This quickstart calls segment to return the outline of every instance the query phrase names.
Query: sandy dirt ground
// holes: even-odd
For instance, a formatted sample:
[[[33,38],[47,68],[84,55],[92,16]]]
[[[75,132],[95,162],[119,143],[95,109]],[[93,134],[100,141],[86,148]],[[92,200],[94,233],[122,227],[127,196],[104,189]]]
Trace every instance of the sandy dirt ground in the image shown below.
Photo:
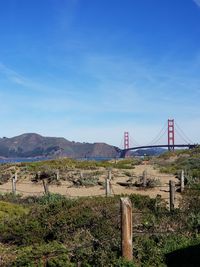
[[[147,195],[153,198],[159,195],[168,202],[169,196],[169,180],[173,180],[177,185],[180,181],[172,175],[164,174],[160,173],[151,165],[138,165],[132,170],[122,170],[114,169],[112,170],[111,189],[113,195],[128,194],[134,193],[142,195]],[[94,196],[105,196],[105,187],[98,185],[99,186],[85,187],[83,186],[79,187],[75,187],[70,181],[66,181],[60,180],[60,185],[49,185],[49,191],[53,193],[57,193],[65,195],[69,197]],[[42,183],[35,184],[29,180],[25,179],[17,181],[16,186],[17,193],[27,196],[33,195],[38,196],[44,194],[44,189]],[[126,182],[131,177],[127,177],[126,172],[129,172],[132,178],[132,181],[138,181],[140,177],[141,177],[145,169],[147,173],[147,178],[154,178],[160,180],[160,185],[154,188],[143,189],[135,186],[127,187],[118,184],[118,183]],[[12,191],[12,184],[10,180],[9,182],[2,185],[0,185],[0,192],[6,193]],[[100,177],[100,181],[104,182],[108,172],[104,172]],[[180,196],[180,194],[176,193],[177,200]]]

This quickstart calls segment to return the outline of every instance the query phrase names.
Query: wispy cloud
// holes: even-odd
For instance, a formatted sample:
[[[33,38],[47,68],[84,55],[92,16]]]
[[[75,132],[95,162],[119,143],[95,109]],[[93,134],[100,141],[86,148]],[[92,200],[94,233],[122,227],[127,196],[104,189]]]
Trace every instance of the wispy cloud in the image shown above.
[[[7,77],[7,79],[16,84],[23,85],[27,85],[27,82],[25,78],[21,75],[12,69],[7,67],[7,66],[0,62],[0,73],[1,73]]]
[[[195,2],[197,6],[200,7],[200,0],[193,0],[194,4]]]
[[[17,71],[10,67],[9,67],[1,62],[0,63],[0,75],[3,75],[1,76],[6,77],[7,81],[15,85],[19,85],[23,88],[29,89],[29,91],[31,91],[41,93],[48,93],[52,92],[55,94],[56,91],[60,91],[60,92],[64,91],[65,93],[66,89],[66,86],[62,86],[62,88],[59,88],[59,84],[55,87],[47,82],[43,79],[41,82],[31,78],[25,76],[21,74]],[[70,94],[72,93],[72,90],[67,90],[69,95]]]
[[[28,88],[31,90],[36,91],[45,91],[45,86],[34,81],[29,78],[28,78],[21,74],[17,71],[10,67],[9,67],[1,62],[0,63],[0,74],[1,74],[10,82],[16,85],[19,85],[23,87]]]
[[[135,112],[138,114],[152,112],[156,114],[158,109],[162,109],[162,112],[168,112],[170,103],[170,110],[176,114],[184,103],[185,111],[195,103],[196,103],[200,80],[196,74],[197,69],[195,60],[190,62],[178,64],[172,60],[153,65],[141,60],[129,60],[124,58],[114,57],[110,57],[89,56],[84,65],[84,71],[90,78],[96,81],[96,95],[98,92],[98,102],[102,101],[101,103],[104,110],[116,112]]]

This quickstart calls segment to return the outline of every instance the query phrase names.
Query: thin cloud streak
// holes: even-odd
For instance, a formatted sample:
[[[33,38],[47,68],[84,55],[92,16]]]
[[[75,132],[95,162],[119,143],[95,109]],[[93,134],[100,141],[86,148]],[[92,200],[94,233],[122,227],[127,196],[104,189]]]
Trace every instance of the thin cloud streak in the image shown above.
[[[193,0],[193,1],[200,9],[200,0]]]
[[[187,68],[178,66],[174,61],[174,63],[170,62],[170,67],[168,66],[168,62],[163,63],[162,66],[154,66],[144,62],[136,61],[125,61],[120,58],[103,58],[93,57],[88,59],[85,64],[84,69],[88,76],[96,79],[98,84],[97,91],[105,96],[105,102],[110,104],[110,109],[124,111],[122,110],[131,111],[141,110],[141,105],[149,110],[152,105],[157,106],[169,107],[169,100],[172,109],[174,104],[174,110],[179,110],[175,106],[181,104],[187,100],[185,104],[189,106],[196,104],[196,97],[191,99],[191,92],[196,94],[200,81],[197,75],[194,78],[190,71],[195,69],[196,62],[187,62]],[[168,99],[165,98],[167,94]]]
[[[7,66],[0,62],[0,72],[6,76],[8,80],[17,84],[26,86],[27,84],[27,82],[25,78],[21,75],[10,68],[7,67]]]
[[[24,76],[18,73],[18,72],[11,68],[0,62],[0,74],[7,78],[8,82],[15,83],[13,84],[19,85],[34,92],[44,93],[48,93],[49,94],[51,92],[55,94],[56,89],[57,90],[61,92],[68,92],[68,95],[72,95],[74,94],[73,90],[66,90],[66,86],[62,87],[64,88],[59,88],[57,87],[55,88],[47,84],[46,85],[46,81],[39,83],[41,82],[36,82],[31,79]]]
[[[44,89],[44,87],[39,84],[36,83],[27,78],[20,74],[16,71],[9,67],[8,67],[4,64],[0,62],[0,73],[6,77],[8,81],[13,83],[17,85],[21,85],[22,86],[30,89],[36,91],[43,91]]]

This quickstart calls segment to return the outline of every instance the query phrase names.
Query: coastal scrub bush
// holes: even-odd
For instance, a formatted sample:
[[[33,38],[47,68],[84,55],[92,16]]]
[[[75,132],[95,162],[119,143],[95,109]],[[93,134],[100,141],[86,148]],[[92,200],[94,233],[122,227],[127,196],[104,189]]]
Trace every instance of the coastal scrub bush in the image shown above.
[[[14,194],[11,192],[7,193],[0,193],[0,201],[4,201],[14,203],[20,203],[22,198],[22,195],[20,194]]]
[[[161,186],[161,182],[160,179],[152,178],[151,179],[147,179],[146,187],[149,188],[153,188],[159,186]]]
[[[177,249],[200,243],[200,239],[198,234],[199,224],[199,218],[198,211],[200,203],[195,203],[198,198],[191,198],[188,203],[189,194],[183,193],[184,204],[182,208],[183,213],[176,209],[173,213],[169,213],[166,203],[159,196],[154,199],[147,196],[135,195],[129,196],[133,204],[133,218],[134,224],[133,235],[133,252],[134,258],[133,262],[129,263],[121,259],[120,238],[121,230],[120,225],[120,197],[84,197],[76,199],[68,199],[57,194],[51,194],[41,197],[35,202],[28,204],[27,199],[23,199],[25,205],[18,205],[10,203],[15,209],[22,208],[22,211],[16,213],[10,212],[0,220],[0,241],[3,245],[2,254],[10,256],[4,267],[15,266],[56,266],[61,267],[68,266],[72,267],[77,265],[90,267],[95,266],[100,267],[105,266],[112,267],[117,266],[121,267],[156,266],[166,266],[165,261],[165,254],[173,251]],[[161,236],[162,232],[169,232]],[[12,247],[11,250],[5,248]],[[9,210],[8,205],[6,210]]]
[[[2,201],[0,201],[0,218],[1,220],[6,219],[10,217],[15,218],[16,220],[16,218],[21,216],[21,215],[29,213],[28,212],[28,208],[23,207],[20,205],[6,202]]]
[[[68,250],[61,244],[57,242],[54,241],[49,243],[38,245],[33,245],[21,248],[16,250],[16,257],[12,263],[9,263],[9,266],[18,267],[26,266],[33,267],[37,266],[38,267],[48,266],[49,267],[63,267],[67,266],[69,267],[73,267],[77,266],[75,264],[70,262],[68,254]]]
[[[38,204],[44,205],[48,205],[52,204],[61,203],[66,201],[66,197],[60,194],[54,193],[51,193],[47,194],[43,195],[45,196],[37,197],[36,199]]]
[[[11,177],[12,176],[8,173],[3,173],[1,174],[0,175],[0,183],[1,185],[7,182],[8,182]]]
[[[145,212],[155,212],[155,213],[159,211],[167,211],[167,207],[166,203],[159,195],[155,198],[151,198],[148,196],[143,196],[136,194],[132,194],[128,197],[130,197],[131,201],[133,204],[133,208],[135,208],[141,210]]]
[[[73,180],[73,183],[74,185],[80,187],[78,186],[83,186],[88,187],[98,185],[99,178],[97,177],[82,177],[84,178],[80,178]]]

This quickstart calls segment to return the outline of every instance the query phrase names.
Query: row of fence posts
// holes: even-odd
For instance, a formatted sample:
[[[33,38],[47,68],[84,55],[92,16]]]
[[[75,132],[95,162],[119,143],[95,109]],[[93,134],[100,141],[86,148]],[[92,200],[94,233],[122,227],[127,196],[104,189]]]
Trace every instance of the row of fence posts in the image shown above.
[[[174,210],[175,204],[175,198],[176,186],[174,181],[170,180],[169,183],[169,205],[170,211]],[[108,177],[106,177],[105,182],[105,188],[106,196],[112,195],[111,194],[111,170],[109,170],[108,173]],[[181,173],[180,182],[180,192],[182,192],[184,191],[185,179],[184,175],[184,171],[182,169]],[[146,169],[143,173],[143,179],[142,186],[145,187],[146,187],[147,181],[147,173]]]
[[[111,195],[111,183],[112,173],[110,169],[108,172],[108,175],[105,180],[105,195],[107,196]],[[17,173],[15,173],[15,174],[12,178],[12,191],[14,195],[16,195],[17,187],[16,189],[17,177]],[[49,185],[46,180],[47,179],[42,179],[42,183],[44,188],[44,193],[47,194],[49,193]],[[57,171],[56,174],[56,179],[59,180],[59,171]],[[83,174],[84,173],[80,172],[80,177],[83,178]],[[40,172],[38,172],[38,177],[40,177]]]
[[[17,171],[14,175],[13,177],[12,175],[12,192],[15,196],[16,195],[17,189],[16,184],[18,179],[17,178]],[[44,192],[45,194],[49,194],[49,186],[48,182],[44,179],[42,179],[43,189],[44,187]],[[56,180],[59,181],[59,170],[57,170],[56,173]],[[40,177],[40,172],[38,172],[38,177]]]
[[[169,182],[169,196],[170,210],[172,210],[174,209],[175,201],[175,182],[171,180]],[[111,182],[112,174],[111,170],[108,170],[108,174],[105,180],[105,194],[107,197],[111,195]],[[12,191],[15,196],[16,194],[16,190],[17,190],[16,186],[17,180],[17,173],[15,173],[15,174],[12,178]],[[183,192],[184,190],[185,179],[184,175],[184,171],[182,169],[181,173],[180,182],[180,192]],[[42,179],[42,181],[44,189],[44,193],[47,194],[49,193],[49,186],[46,180],[44,179]],[[142,186],[145,187],[146,187],[147,183],[147,173],[146,169],[143,173],[143,177]],[[56,174],[56,179],[59,180],[59,171],[57,171]],[[83,176],[82,171],[80,174],[82,178]],[[38,173],[38,177],[40,174],[41,173]]]
[[[108,175],[105,180],[105,195],[107,196],[111,195],[111,182],[112,174],[111,170],[108,170]],[[15,174],[12,178],[12,191],[14,195],[16,195],[17,187],[16,189],[17,177],[17,173],[15,173]],[[49,185],[46,180],[47,179],[42,179],[42,183],[44,188],[44,193],[47,194],[49,193]],[[58,182],[59,179],[59,171],[56,172],[56,178]],[[83,174],[84,173],[80,172],[80,178],[83,178]],[[38,172],[38,177],[40,177],[40,172]]]

